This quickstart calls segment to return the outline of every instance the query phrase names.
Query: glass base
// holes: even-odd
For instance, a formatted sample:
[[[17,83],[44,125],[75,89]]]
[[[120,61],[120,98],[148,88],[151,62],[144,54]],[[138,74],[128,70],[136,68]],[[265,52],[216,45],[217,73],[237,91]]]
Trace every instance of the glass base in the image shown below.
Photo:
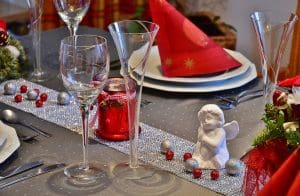
[[[113,170],[113,174],[119,178],[131,180],[135,180],[152,177],[155,173],[157,170],[156,168],[149,166],[151,165],[138,164],[140,165],[136,168],[131,168],[128,163],[121,163],[117,165],[116,165]]]
[[[78,163],[70,166],[64,169],[64,174],[68,177],[73,180],[74,183],[81,184],[86,184],[93,183],[98,179],[105,175],[106,175],[104,170],[102,169],[106,166],[98,163],[88,163],[87,166],[82,163]]]
[[[42,71],[40,72],[34,72],[30,73],[29,77],[28,79],[33,82],[42,82],[47,81],[51,79],[51,74],[46,71]]]

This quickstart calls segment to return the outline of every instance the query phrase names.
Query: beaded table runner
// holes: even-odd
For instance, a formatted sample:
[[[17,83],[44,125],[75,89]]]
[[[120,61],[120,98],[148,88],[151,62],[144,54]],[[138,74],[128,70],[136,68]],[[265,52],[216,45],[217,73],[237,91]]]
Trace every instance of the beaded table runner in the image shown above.
[[[244,164],[242,167],[242,173],[238,176],[231,176],[227,175],[225,170],[220,170],[220,177],[216,180],[211,180],[210,175],[210,170],[203,170],[202,177],[198,179],[194,179],[192,174],[185,172],[182,157],[185,152],[193,152],[195,144],[189,141],[148,125],[141,123],[140,125],[143,131],[140,134],[138,147],[139,155],[139,159],[146,163],[164,170],[171,172],[176,175],[192,182],[210,189],[217,192],[227,195],[239,194],[242,185],[244,173]],[[40,118],[56,124],[78,133],[81,133],[81,121],[78,107],[74,102],[69,105],[61,105],[57,104],[57,96],[58,92],[40,85],[22,79],[17,80],[9,80],[17,86],[17,93],[20,86],[25,84],[30,89],[39,89],[41,93],[47,93],[48,99],[40,109],[35,106],[35,101],[30,101],[26,99],[26,93],[23,101],[19,103],[14,102],[14,95],[4,95],[4,88],[5,82],[0,85],[0,101],[16,108],[32,114]],[[172,161],[168,161],[166,160],[164,155],[160,153],[160,144],[165,138],[171,141],[174,147],[175,155]],[[113,142],[100,139],[95,139],[99,142],[126,154],[129,154],[129,141],[117,142]],[[95,108],[92,113],[95,113]]]

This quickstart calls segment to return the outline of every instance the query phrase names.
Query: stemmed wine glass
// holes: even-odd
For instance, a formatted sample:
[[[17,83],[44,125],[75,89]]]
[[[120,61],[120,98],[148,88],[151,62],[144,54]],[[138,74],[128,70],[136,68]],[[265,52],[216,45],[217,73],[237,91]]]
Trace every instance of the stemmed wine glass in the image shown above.
[[[27,0],[27,5],[29,10],[30,18],[30,30],[32,35],[33,53],[34,54],[33,59],[34,69],[32,73],[30,74],[29,79],[30,80],[34,82],[42,82],[48,79],[49,77],[49,73],[44,70],[42,70],[41,63],[41,26],[43,10],[43,0]]]
[[[83,35],[81,36],[72,36],[64,38],[61,42],[60,51],[60,72],[62,77],[63,85],[75,99],[79,104],[82,121],[83,160],[84,162],[72,165],[64,170],[65,175],[80,182],[88,183],[93,181],[102,175],[102,166],[98,163],[88,161],[88,119],[90,106],[102,90],[108,77],[109,69],[109,52],[106,39],[104,37],[93,35]],[[74,45],[73,41],[76,41],[76,45]]]
[[[135,96],[136,104],[132,104],[128,101],[128,123],[129,127],[130,151],[130,159],[129,163],[122,163],[116,166],[114,170],[114,173],[127,179],[140,179],[153,174],[151,166],[138,164],[138,151],[137,151],[139,127],[139,121],[141,97],[143,83],[146,63],[155,37],[159,29],[157,24],[151,22],[136,20],[126,20],[124,21],[114,22],[109,25],[109,30],[112,36],[118,52],[119,58],[121,62],[121,75],[124,77],[126,93],[129,101],[131,96]],[[138,53],[140,58],[133,60],[132,57]],[[132,81],[136,81],[134,85],[132,85]]]
[[[76,35],[77,30],[79,24],[85,15],[88,9],[90,4],[90,0],[53,0],[54,3],[57,11],[62,20],[66,23],[70,32],[71,37],[72,36]]]

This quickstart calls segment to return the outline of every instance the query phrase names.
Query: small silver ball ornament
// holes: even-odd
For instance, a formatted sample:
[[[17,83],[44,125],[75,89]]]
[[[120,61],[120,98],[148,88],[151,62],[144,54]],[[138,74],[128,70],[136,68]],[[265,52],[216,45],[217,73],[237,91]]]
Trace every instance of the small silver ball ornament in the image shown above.
[[[4,87],[4,94],[9,95],[14,95],[15,94],[17,89],[16,85],[11,82],[9,82],[5,84]]]
[[[193,158],[189,158],[191,159],[186,160],[184,164],[185,168],[186,171],[189,172],[194,172],[192,171],[196,168],[199,168],[199,164],[197,160]]]
[[[166,139],[162,141],[161,144],[160,148],[161,152],[161,153],[165,154],[168,150],[172,150],[173,152],[173,146],[171,142],[167,139]]]
[[[27,99],[30,100],[36,100],[38,96],[38,93],[34,90],[29,90],[27,93]]]
[[[225,164],[225,168],[227,172],[227,174],[234,176],[236,176],[240,174],[241,169],[242,165],[240,160],[232,158],[228,160]]]
[[[64,92],[60,92],[59,94],[58,92],[57,99],[58,104],[63,105],[68,105],[70,102],[70,95],[68,93]]]

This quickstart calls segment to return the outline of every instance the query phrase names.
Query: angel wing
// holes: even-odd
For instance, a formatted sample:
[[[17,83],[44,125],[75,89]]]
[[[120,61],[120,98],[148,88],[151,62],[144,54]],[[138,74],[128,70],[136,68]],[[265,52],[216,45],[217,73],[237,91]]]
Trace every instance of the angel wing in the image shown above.
[[[238,122],[234,120],[235,121],[233,121],[229,123],[224,124],[224,126],[223,127],[226,133],[226,139],[229,140],[234,139],[237,135],[239,131],[239,127]]]

